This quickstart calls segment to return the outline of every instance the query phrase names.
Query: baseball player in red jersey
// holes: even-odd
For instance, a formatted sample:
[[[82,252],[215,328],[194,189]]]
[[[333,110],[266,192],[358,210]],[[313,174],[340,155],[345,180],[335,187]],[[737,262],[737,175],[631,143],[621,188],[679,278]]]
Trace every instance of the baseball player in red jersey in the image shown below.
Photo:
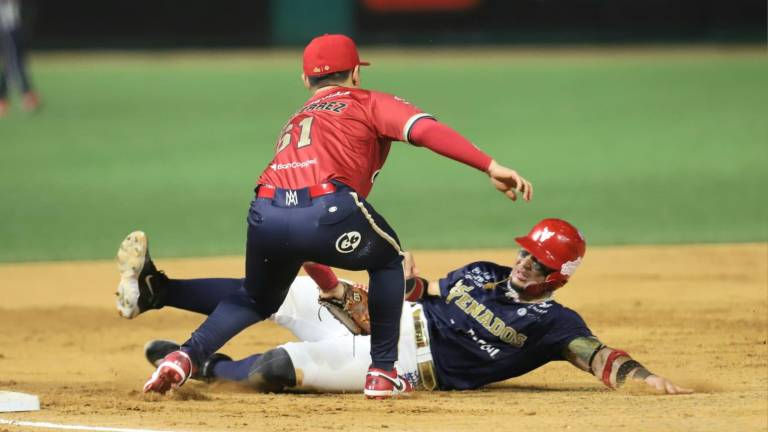
[[[144,391],[164,392],[183,383],[210,355],[247,326],[267,318],[278,309],[303,262],[312,261],[349,270],[367,270],[369,274],[369,304],[371,328],[371,362],[364,388],[365,397],[381,399],[404,394],[407,386],[395,369],[404,284],[403,254],[396,233],[366,200],[378,172],[383,166],[393,141],[402,141],[421,146],[487,173],[496,188],[514,201],[520,193],[525,201],[532,199],[532,185],[513,170],[497,163],[455,131],[401,98],[387,94],[360,88],[360,66],[369,64],[360,61],[354,41],[343,35],[325,35],[313,39],[304,50],[302,80],[313,95],[286,123],[277,142],[275,156],[260,176],[249,212],[246,254],[246,273],[242,288],[222,301],[179,351],[169,354],[145,385]]]

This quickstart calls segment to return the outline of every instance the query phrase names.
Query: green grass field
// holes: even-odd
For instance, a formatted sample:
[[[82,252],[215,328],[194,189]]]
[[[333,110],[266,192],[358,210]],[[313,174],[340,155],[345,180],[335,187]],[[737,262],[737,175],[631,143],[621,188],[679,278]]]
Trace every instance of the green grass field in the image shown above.
[[[533,182],[536,194],[531,204],[508,202],[490,187],[485,175],[417,148],[397,143],[369,199],[396,229],[406,248],[504,247],[540,217],[564,217],[580,227],[591,244],[737,242],[768,241],[768,60],[763,49],[734,55],[699,53],[612,55],[591,52],[529,56],[501,51],[398,55],[362,50],[374,65],[364,71],[364,86],[401,95],[454,127],[500,161],[514,167]],[[34,77],[46,103],[44,111],[31,117],[17,112],[0,121],[0,261],[101,258],[112,257],[119,240],[132,229],[143,229],[151,235],[156,256],[192,256],[243,253],[245,240],[245,218],[255,179],[269,161],[280,127],[308,96],[298,80],[300,56],[253,52],[235,56],[50,56],[33,58]]]

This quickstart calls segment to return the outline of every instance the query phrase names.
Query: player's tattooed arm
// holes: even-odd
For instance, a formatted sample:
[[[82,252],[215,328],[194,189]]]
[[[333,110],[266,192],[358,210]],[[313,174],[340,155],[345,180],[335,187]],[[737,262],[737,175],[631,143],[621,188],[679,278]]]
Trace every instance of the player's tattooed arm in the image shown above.
[[[609,388],[617,388],[624,384],[628,378],[643,381],[648,385],[656,389],[670,394],[685,393],[692,393],[691,389],[680,387],[665,378],[652,373],[637,361],[633,359],[624,351],[611,348],[601,343],[596,337],[579,337],[571,341],[564,350],[563,355],[572,364],[582,370],[589,372],[599,379]]]
[[[563,355],[569,362],[581,370],[593,373],[592,362],[600,350],[605,347],[597,338],[591,337],[579,337],[572,340],[565,349]]]
[[[623,384],[629,376],[638,379],[644,379],[652,374],[638,362],[634,360],[624,351],[612,349],[593,337],[579,337],[571,341],[566,348],[564,354],[565,358],[575,366],[594,375],[605,383],[607,387],[617,388]]]

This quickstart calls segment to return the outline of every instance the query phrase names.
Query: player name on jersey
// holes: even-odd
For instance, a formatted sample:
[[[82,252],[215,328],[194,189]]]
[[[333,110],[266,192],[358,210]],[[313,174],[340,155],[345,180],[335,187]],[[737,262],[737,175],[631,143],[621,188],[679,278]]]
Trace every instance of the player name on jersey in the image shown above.
[[[299,112],[300,113],[315,111],[329,111],[337,113],[342,113],[347,107],[349,105],[343,102],[333,101],[326,102],[321,102],[313,103],[302,108]]]

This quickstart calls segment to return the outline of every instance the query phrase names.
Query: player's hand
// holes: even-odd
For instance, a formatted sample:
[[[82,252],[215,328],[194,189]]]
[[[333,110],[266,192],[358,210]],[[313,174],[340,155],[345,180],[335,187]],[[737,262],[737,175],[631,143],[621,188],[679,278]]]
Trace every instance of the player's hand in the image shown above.
[[[521,193],[524,201],[530,201],[533,195],[533,189],[531,183],[518,174],[516,171],[499,164],[494,159],[490,165],[487,172],[494,187],[515,202],[517,198],[517,193]]]
[[[419,272],[416,266],[414,258],[411,252],[403,251],[404,260],[403,261],[404,274],[405,279],[409,279],[418,276]]]
[[[659,391],[663,392],[667,394],[688,394],[693,393],[693,389],[681,387],[673,383],[667,379],[663,377],[656,375],[650,375],[644,379],[645,383]]]

